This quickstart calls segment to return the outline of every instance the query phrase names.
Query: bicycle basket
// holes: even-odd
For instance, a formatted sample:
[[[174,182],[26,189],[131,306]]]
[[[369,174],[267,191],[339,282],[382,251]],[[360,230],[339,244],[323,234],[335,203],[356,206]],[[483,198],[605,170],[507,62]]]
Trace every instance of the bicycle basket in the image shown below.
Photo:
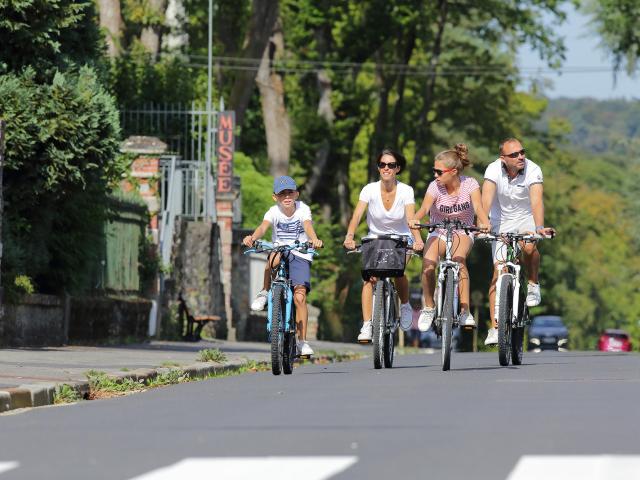
[[[366,281],[371,277],[400,277],[404,275],[406,260],[407,240],[403,237],[397,239],[385,238],[364,238],[362,241],[362,257],[363,261],[362,272],[362,276]]]

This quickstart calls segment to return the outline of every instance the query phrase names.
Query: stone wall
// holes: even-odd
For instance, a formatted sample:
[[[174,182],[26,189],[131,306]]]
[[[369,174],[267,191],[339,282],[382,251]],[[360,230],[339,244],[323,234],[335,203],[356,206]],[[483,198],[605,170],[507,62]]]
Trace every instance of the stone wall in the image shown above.
[[[83,297],[79,298],[73,297],[71,301],[69,316],[69,325],[68,332],[69,342],[76,343],[101,343],[108,342],[141,341],[147,338],[149,315],[151,307],[151,300],[139,298],[103,297]]]
[[[66,341],[64,317],[64,303],[59,297],[47,295],[34,294],[24,296],[19,304],[4,304],[4,315],[0,322],[0,346],[25,347],[56,346],[63,345]]]

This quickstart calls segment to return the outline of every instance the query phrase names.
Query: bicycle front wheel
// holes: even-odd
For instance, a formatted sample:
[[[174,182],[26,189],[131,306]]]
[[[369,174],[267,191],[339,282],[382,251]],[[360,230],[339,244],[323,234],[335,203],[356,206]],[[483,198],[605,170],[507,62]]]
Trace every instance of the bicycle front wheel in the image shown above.
[[[374,300],[372,320],[372,332],[373,336],[372,340],[373,346],[373,356],[374,368],[378,369],[382,368],[384,361],[384,339],[386,312],[385,303],[386,291],[384,283],[380,278],[376,284],[374,295]]]
[[[388,295],[386,297],[386,315],[385,328],[386,332],[384,335],[384,364],[386,368],[392,368],[394,359],[395,339],[395,334],[397,330],[395,327],[397,314],[396,309],[396,300],[395,295],[392,294],[393,290],[390,290]]]
[[[512,329],[513,295],[513,274],[505,274],[501,277],[500,288],[498,294],[499,301],[498,310],[498,338],[499,362],[501,366],[509,366],[511,355]]]
[[[271,358],[272,374],[279,375],[282,369],[282,361],[284,346],[284,325],[285,303],[285,292],[282,285],[274,285],[272,289],[272,300],[271,337]]]
[[[512,334],[511,345],[512,363],[515,365],[521,365],[523,360],[523,345],[525,325],[528,321],[529,315],[528,308],[525,303],[526,296],[521,293],[519,305],[519,312],[517,326],[513,328]]]
[[[441,350],[442,360],[442,370],[447,372],[450,368],[451,351],[452,341],[452,335],[454,315],[454,291],[455,287],[454,278],[454,273],[452,269],[448,269],[445,276],[443,308],[441,315],[441,336],[442,346]]]

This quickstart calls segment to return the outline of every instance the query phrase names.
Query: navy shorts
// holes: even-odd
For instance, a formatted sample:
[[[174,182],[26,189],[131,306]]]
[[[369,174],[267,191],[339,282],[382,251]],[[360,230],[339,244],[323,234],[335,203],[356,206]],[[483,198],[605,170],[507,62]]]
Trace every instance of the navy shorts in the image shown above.
[[[308,293],[311,290],[310,277],[310,270],[311,262],[296,255],[290,253],[287,257],[289,276],[292,286],[304,285]]]

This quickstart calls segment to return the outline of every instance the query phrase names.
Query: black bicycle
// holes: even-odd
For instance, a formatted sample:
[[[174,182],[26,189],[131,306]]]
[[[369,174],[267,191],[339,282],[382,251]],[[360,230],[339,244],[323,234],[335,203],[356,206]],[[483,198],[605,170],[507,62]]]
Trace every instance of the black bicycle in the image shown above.
[[[375,369],[386,368],[392,368],[394,359],[396,339],[399,325],[400,309],[399,297],[391,278],[403,276],[406,263],[406,256],[408,252],[408,238],[400,235],[372,235],[362,239],[362,244],[347,253],[363,253],[362,277],[366,280],[377,278],[373,296],[372,329],[373,359]]]
[[[457,220],[446,220],[440,223],[417,224],[415,228],[426,229],[431,232],[437,229],[442,229],[446,231],[446,240],[445,257],[438,263],[437,285],[434,297],[436,308],[434,323],[434,329],[442,342],[441,354],[442,370],[446,371],[450,369],[450,364],[452,345],[453,330],[459,326],[459,276],[460,264],[452,259],[454,240],[457,230],[462,230],[466,232],[479,231],[478,227],[466,225]]]

